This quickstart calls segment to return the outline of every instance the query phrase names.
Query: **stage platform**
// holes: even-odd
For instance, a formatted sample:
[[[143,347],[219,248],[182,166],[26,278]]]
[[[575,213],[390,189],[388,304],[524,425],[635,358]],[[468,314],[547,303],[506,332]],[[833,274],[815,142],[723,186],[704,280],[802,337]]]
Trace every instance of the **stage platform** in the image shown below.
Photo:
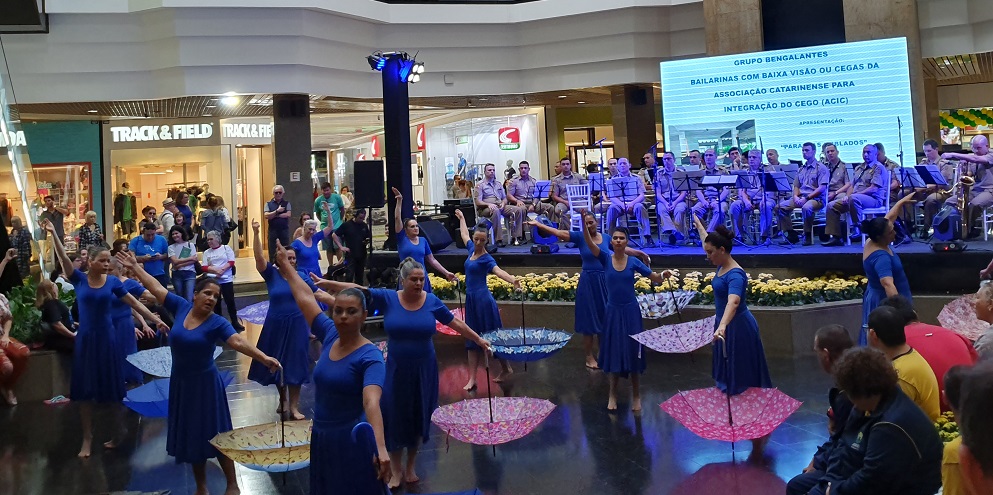
[[[928,244],[919,241],[894,247],[894,251],[900,256],[914,293],[937,294],[974,292],[978,287],[978,272],[988,264],[993,256],[993,241],[980,241],[969,241],[967,251],[956,253],[933,253]],[[862,263],[862,246],[856,242],[850,246],[824,247],[816,243],[811,246],[734,246],[733,257],[742,267],[751,272],[766,271],[782,276],[819,276],[829,271],[850,275],[864,274]],[[559,243],[560,251],[554,254],[530,254],[530,245],[502,247],[493,255],[499,265],[512,273],[559,270],[574,271],[579,269],[578,250]],[[713,270],[700,246],[667,247],[643,248],[652,258],[652,267],[658,269],[667,268]],[[449,270],[461,272],[467,253],[453,244],[435,253],[435,257]],[[396,251],[375,251],[368,266],[379,268],[398,265],[399,261]]]

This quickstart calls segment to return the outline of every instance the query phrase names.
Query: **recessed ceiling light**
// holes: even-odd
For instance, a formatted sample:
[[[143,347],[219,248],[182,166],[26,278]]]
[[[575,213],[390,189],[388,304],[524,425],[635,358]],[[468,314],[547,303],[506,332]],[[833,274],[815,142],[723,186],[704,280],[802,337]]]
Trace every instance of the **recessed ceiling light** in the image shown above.
[[[488,98],[478,98],[478,101],[488,101]]]
[[[585,104],[588,102],[584,101],[579,101],[576,103],[581,104]]]
[[[223,96],[228,97],[237,95],[237,93],[232,91],[227,92],[223,93]]]
[[[231,96],[226,96],[221,99],[220,101],[223,105],[228,106],[233,106],[238,104],[239,100],[237,96],[229,95]]]
[[[558,99],[564,99],[568,97],[565,95],[560,95],[559,94]]]
[[[91,114],[98,113],[98,110],[94,109],[91,109],[86,112]]]

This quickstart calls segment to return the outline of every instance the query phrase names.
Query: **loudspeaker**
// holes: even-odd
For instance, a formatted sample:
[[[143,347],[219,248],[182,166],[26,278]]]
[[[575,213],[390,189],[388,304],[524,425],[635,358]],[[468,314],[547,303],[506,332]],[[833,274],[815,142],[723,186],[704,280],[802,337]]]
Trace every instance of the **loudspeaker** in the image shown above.
[[[940,241],[952,241],[961,238],[961,216],[956,208],[946,206],[933,218],[933,226],[934,230],[933,237]]]
[[[828,44],[841,43],[846,42],[843,0],[762,0],[761,4],[764,50],[774,50],[796,48]]]
[[[459,222],[457,218],[454,214],[455,209],[461,210],[465,219],[471,235],[471,231],[476,222],[476,209],[472,204],[453,206],[455,205],[446,205],[442,207],[442,212],[448,214],[448,218],[445,225],[451,237],[458,248],[463,249],[466,247],[459,232]]]
[[[647,105],[647,91],[642,88],[638,88],[631,91],[630,96],[631,104],[640,106],[641,105]]]
[[[306,116],[309,116],[309,101],[306,97],[301,99],[280,99],[274,100],[275,112],[279,118],[298,118]]]
[[[418,221],[418,225],[420,229],[421,236],[427,240],[428,244],[433,252],[437,252],[446,248],[453,243],[452,237],[441,222],[434,220],[429,220],[425,221]]]
[[[386,205],[385,190],[384,164],[382,160],[360,160],[354,162],[354,208],[381,208]]]

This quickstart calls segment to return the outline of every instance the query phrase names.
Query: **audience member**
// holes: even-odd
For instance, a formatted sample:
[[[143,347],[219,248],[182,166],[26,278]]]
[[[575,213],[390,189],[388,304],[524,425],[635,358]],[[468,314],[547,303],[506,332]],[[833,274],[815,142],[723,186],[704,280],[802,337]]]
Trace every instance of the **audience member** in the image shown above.
[[[993,494],[993,423],[990,419],[990,415],[993,410],[993,362],[986,361],[977,365],[968,372],[961,385],[961,405],[958,416],[962,441],[960,452],[960,467],[968,492],[972,495],[986,495]]]
[[[30,352],[27,346],[10,336],[13,318],[8,300],[4,295],[0,293],[0,396],[8,405],[17,405],[17,400],[13,390],[14,386],[26,369]]]
[[[869,345],[881,351],[891,359],[899,379],[899,385],[910,399],[919,406],[932,421],[936,421],[940,413],[939,387],[935,375],[927,361],[913,348],[907,344],[904,328],[904,319],[894,307],[882,306],[875,309],[869,314],[868,325],[868,339]]]
[[[944,445],[942,464],[942,495],[967,495],[963,482],[960,464],[960,457],[959,453],[962,443],[962,437],[959,436]],[[967,366],[952,366],[944,376],[943,383],[943,398],[949,405],[957,420],[961,404],[961,388],[962,382],[968,370]]]
[[[974,342],[974,347],[978,353],[979,359],[984,360],[993,357],[993,285],[985,285],[977,292],[975,309],[977,318],[992,325]]]
[[[894,295],[882,301],[880,306],[888,306],[897,310],[905,321],[905,329],[906,343],[920,354],[930,366],[936,378],[945,376],[949,369],[957,365],[965,365],[970,366],[976,362],[978,356],[970,341],[964,337],[948,329],[938,326],[921,323],[911,303],[901,295]],[[943,395],[944,389],[942,380],[938,380],[940,404],[943,412],[949,410]]]
[[[828,393],[829,407],[827,411],[829,438],[818,448],[811,461],[801,474],[790,480],[787,486],[787,495],[805,495],[824,477],[830,459],[845,449],[846,445],[840,443],[841,435],[853,407],[845,392],[833,386]],[[841,325],[827,325],[817,330],[814,339],[814,349],[823,370],[829,374],[833,372],[834,365],[845,351],[855,346],[847,329]]]
[[[168,243],[165,238],[157,233],[158,226],[151,222],[143,222],[141,229],[141,235],[132,239],[129,244],[129,250],[134,253],[138,261],[143,263],[144,270],[155,278],[164,287],[169,287],[169,281],[165,271],[165,262],[168,258]]]
[[[49,280],[41,280],[36,290],[35,307],[41,311],[41,327],[43,340],[45,348],[55,350],[59,352],[69,353],[73,351],[77,325],[71,317],[69,307],[59,299],[56,284]]]
[[[854,407],[839,440],[839,445],[845,446],[831,458],[824,478],[808,493],[812,495],[850,495],[861,494],[884,495],[932,495],[940,488],[942,444],[931,420],[897,386],[898,376],[888,356],[873,348],[854,348],[845,352],[834,367],[834,375],[837,386],[846,392]],[[895,311],[891,308],[877,308],[877,311]]]

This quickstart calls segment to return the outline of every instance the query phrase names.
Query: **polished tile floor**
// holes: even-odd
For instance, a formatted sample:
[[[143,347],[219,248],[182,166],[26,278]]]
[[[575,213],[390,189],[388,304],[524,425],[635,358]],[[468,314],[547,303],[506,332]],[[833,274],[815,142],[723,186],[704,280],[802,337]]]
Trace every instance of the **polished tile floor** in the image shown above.
[[[644,413],[637,416],[626,410],[612,415],[605,410],[607,377],[584,368],[578,340],[552,358],[516,368],[517,373],[493,394],[547,398],[558,406],[539,428],[523,439],[492,449],[449,440],[437,429],[416,463],[422,482],[406,493],[440,493],[478,488],[487,495],[570,494],[784,494],[786,480],[802,470],[827,432],[823,413],[830,380],[812,359],[775,359],[769,363],[775,385],[805,404],[773,434],[763,460],[747,463],[749,442],[738,444],[734,464],[731,444],[699,439],[657,407],[677,390],[711,386],[709,354],[699,353],[693,357],[650,354],[648,371],[643,380]],[[188,494],[194,490],[189,466],[177,465],[165,453],[165,420],[140,418],[128,412],[129,441],[117,451],[99,449],[86,461],[75,458],[79,446],[78,413],[74,405],[57,406],[29,403],[12,408],[0,408],[0,494],[90,494],[123,492]],[[235,427],[275,421],[276,392],[245,381],[245,362],[228,349],[218,361],[222,368],[233,370],[238,377],[228,391]],[[469,397],[460,390],[467,377],[461,341],[439,335],[436,342],[441,363],[441,402],[448,403]],[[237,468],[243,494],[308,494],[308,470],[273,475]],[[218,465],[207,465],[211,493],[223,493],[224,481]],[[97,439],[106,441],[113,415],[109,410],[99,417]],[[305,411],[313,404],[313,388],[304,387]],[[623,382],[622,394],[628,393],[627,383]]]

